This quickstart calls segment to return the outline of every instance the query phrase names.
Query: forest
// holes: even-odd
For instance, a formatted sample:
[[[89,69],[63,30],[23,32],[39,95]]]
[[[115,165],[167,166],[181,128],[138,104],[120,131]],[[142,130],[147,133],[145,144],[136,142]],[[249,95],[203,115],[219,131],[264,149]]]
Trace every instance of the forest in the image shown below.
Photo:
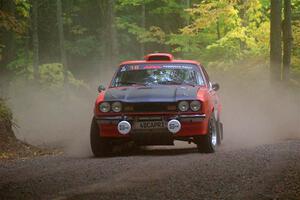
[[[179,58],[200,60],[207,68],[223,71],[229,70],[240,63],[263,63],[267,66],[274,57],[273,77],[280,81],[288,80],[299,84],[300,70],[300,1],[260,0],[99,0],[1,0],[0,21],[1,32],[0,49],[1,91],[4,91],[8,83],[20,78],[26,81],[36,80],[47,87],[59,87],[68,81],[72,85],[80,85],[88,83],[91,75],[98,74],[99,80],[106,77],[104,72],[113,71],[120,61],[128,59],[141,59],[146,54],[152,52],[170,52]],[[273,31],[270,35],[272,18],[274,20]],[[270,54],[270,40],[274,47]],[[271,6],[275,16],[271,17]],[[276,66],[276,62],[281,64]]]
[[[0,199],[204,199],[300,199],[300,0],[0,0]],[[121,61],[144,59],[145,55],[157,52],[173,54],[175,59],[192,60],[200,62],[208,72],[205,76],[206,83],[170,82],[168,87],[157,81],[153,86],[127,81],[128,86],[105,89]],[[126,122],[128,131],[138,123],[160,122],[160,129],[141,130],[141,138],[161,140],[168,139],[167,146],[138,146],[130,139],[140,134],[139,130],[126,133],[128,138],[118,128]],[[104,158],[92,158],[93,148],[101,148],[116,153]],[[179,132],[182,123],[183,137],[165,126],[172,121],[179,121],[175,125]],[[139,106],[135,111],[128,97],[128,93],[135,95]],[[168,92],[171,100],[157,101]],[[187,110],[179,110],[183,101]],[[210,147],[209,151],[202,152],[202,147]],[[116,98],[117,94],[123,95],[125,100]],[[173,139],[184,140],[175,142],[171,147]],[[195,72],[187,67],[186,72]],[[206,154],[213,151],[217,148],[215,154]],[[115,134],[103,134],[106,126],[106,132]],[[115,111],[114,104],[120,109]],[[109,90],[116,90],[107,95]],[[191,107],[196,102],[196,109]]]
[[[60,135],[61,131],[70,133],[74,131],[79,135],[87,132],[92,111],[93,102],[97,94],[97,87],[101,84],[107,85],[120,62],[126,60],[142,59],[145,54],[156,52],[173,53],[175,58],[196,60],[202,63],[209,72],[213,79],[221,83],[221,96],[224,102],[224,109],[231,110],[236,104],[253,106],[247,108],[250,112],[262,106],[274,111],[270,106],[265,106],[271,102],[276,106],[281,103],[277,97],[285,92],[293,95],[290,99],[300,100],[294,94],[299,93],[300,83],[300,1],[286,0],[126,0],[0,0],[0,98],[5,100],[13,112],[16,125],[20,127],[20,137],[30,143],[47,144],[57,140],[68,139],[68,134]],[[253,97],[246,98],[245,94],[252,94],[262,102],[257,105],[249,100]],[[232,119],[232,112],[228,112],[228,118]],[[274,120],[270,120],[269,125],[274,124]],[[258,109],[256,115],[262,115]],[[237,111],[242,113],[244,107]],[[281,87],[284,91],[276,91]],[[292,109],[294,104],[288,103]],[[45,126],[52,128],[44,130]],[[288,111],[286,115],[293,115]]]

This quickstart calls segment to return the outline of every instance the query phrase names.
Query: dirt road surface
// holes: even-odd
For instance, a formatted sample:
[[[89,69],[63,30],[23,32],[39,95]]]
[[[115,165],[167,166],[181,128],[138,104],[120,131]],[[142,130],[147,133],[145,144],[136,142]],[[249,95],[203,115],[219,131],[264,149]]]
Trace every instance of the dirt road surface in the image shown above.
[[[69,157],[65,155],[55,156],[45,156],[33,159],[9,161],[0,161],[0,199],[105,199],[244,199],[300,199],[300,140],[288,140],[277,143],[253,147],[235,148],[224,145],[214,154],[198,154],[193,145],[169,147],[157,147],[149,149],[142,149],[130,155],[120,156],[110,158],[74,157]]]

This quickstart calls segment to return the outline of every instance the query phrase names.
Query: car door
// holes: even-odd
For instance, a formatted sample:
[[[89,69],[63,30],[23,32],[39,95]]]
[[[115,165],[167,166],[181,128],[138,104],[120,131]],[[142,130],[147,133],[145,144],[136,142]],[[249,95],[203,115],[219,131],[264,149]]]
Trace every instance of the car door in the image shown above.
[[[214,115],[216,120],[219,121],[220,115],[220,109],[221,107],[219,102],[219,98],[217,93],[213,88],[213,84],[210,80],[208,74],[203,66],[201,66],[202,68],[203,73],[206,80],[206,82],[208,89],[209,94],[211,98],[212,103],[214,108]]]

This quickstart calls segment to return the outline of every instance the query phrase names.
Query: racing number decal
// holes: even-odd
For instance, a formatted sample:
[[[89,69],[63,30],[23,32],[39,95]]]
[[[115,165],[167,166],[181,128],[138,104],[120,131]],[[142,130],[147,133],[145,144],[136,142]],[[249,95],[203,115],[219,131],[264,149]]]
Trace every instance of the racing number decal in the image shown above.
[[[130,65],[130,70],[139,70],[140,66],[139,68],[139,65]]]

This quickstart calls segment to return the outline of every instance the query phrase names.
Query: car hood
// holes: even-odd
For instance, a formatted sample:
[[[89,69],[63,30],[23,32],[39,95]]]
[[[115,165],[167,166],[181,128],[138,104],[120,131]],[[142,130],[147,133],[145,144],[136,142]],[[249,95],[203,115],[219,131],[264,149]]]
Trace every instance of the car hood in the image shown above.
[[[135,87],[113,88],[109,88],[106,92],[104,98],[105,101],[111,101],[134,102],[175,102],[181,100],[189,100],[197,98],[197,93],[199,88],[198,86],[192,87],[194,86],[159,86],[149,87],[144,86],[140,87]]]

